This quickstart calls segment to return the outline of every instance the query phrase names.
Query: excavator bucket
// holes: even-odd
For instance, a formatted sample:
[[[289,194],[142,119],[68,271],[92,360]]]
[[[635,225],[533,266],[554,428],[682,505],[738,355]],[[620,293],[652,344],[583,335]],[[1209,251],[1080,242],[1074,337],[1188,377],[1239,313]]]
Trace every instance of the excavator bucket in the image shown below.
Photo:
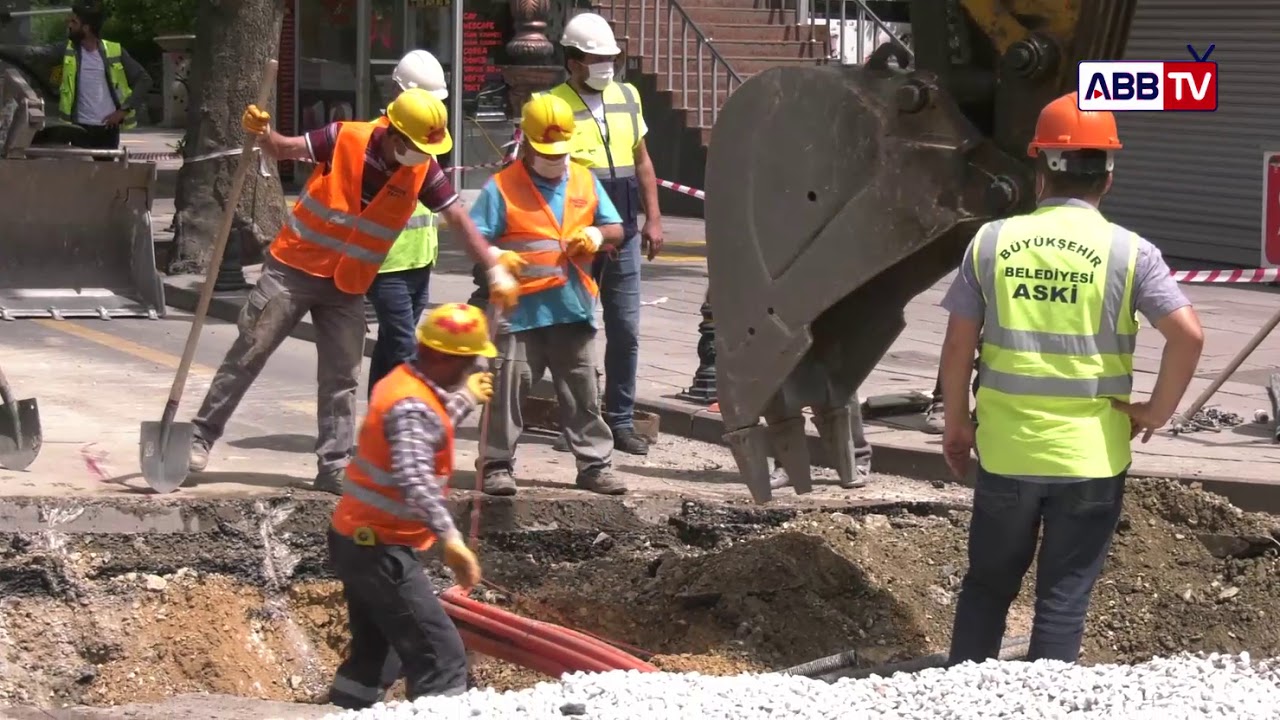
[[[717,387],[727,441],[756,502],[771,500],[769,459],[785,470],[796,493],[812,487],[802,409],[810,407],[831,463],[844,481],[854,480],[852,432],[859,388],[904,328],[906,304],[956,268],[969,241],[983,222],[1029,210],[1034,204],[1034,171],[1025,151],[1041,107],[1074,87],[1077,60],[1117,58],[1124,46],[1134,0],[1081,0],[1075,3],[965,1],[938,3],[934,0],[911,1],[912,47],[894,37],[858,66],[778,67],[752,76],[730,95],[713,128],[706,170],[706,207],[710,301],[715,314]],[[1011,3],[1027,12],[1008,13]]]
[[[156,179],[155,163],[130,162],[126,151],[81,149],[36,143],[37,132],[46,129],[43,100],[18,69],[4,70],[0,108],[0,217],[4,217],[4,232],[0,236],[0,319],[31,317],[73,318],[158,317],[164,314],[163,284],[156,269],[150,212]]]

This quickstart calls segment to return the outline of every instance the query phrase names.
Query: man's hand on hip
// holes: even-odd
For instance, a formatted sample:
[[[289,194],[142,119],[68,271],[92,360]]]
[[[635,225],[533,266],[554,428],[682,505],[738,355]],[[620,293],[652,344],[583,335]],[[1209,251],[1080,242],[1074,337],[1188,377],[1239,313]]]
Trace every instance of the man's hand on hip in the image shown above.
[[[116,127],[125,121],[128,113],[124,110],[117,110],[108,116],[104,121],[104,125],[107,127]]]

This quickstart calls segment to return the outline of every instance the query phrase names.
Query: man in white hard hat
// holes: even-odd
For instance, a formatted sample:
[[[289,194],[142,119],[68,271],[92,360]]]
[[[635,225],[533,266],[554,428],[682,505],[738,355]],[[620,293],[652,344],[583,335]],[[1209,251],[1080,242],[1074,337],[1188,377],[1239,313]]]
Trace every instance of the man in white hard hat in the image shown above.
[[[415,327],[428,302],[431,271],[438,256],[437,216],[419,202],[408,224],[386,256],[377,276],[366,295],[376,314],[378,326],[378,336],[371,359],[367,392],[371,396],[375,385],[394,368],[416,355]],[[442,65],[429,51],[413,50],[403,57],[392,72],[392,79],[401,91],[415,88],[424,90],[443,101],[449,96]]]
[[[584,13],[574,16],[566,25],[561,38],[569,80],[548,92],[568,102],[577,122],[571,142],[571,160],[591,170],[599,179],[623,220],[624,241],[617,251],[598,254],[592,272],[599,287],[606,337],[604,415],[614,435],[615,448],[628,454],[647,455],[648,443],[635,433],[633,421],[638,364],[641,252],[653,260],[662,250],[663,235],[656,176],[645,142],[647,131],[638,91],[631,84],[614,81],[615,63],[621,52],[609,22],[596,13]],[[639,229],[638,214],[643,209],[646,220]]]

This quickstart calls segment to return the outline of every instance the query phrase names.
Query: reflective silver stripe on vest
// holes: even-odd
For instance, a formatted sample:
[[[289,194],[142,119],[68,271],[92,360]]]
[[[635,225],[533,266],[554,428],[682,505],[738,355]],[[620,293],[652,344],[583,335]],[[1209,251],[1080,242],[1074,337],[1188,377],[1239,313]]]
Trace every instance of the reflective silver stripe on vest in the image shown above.
[[[357,456],[350,462],[364,473],[376,484],[383,487],[394,488],[397,484],[393,476],[374,465],[370,462],[361,457]]]
[[[436,224],[436,216],[431,212],[426,214],[416,214],[411,216],[404,229],[406,231],[434,227]]]
[[[1080,379],[1022,376],[992,369],[985,363],[980,363],[979,380],[980,386],[1011,395],[1025,395],[1079,398],[1095,398],[1103,396],[1119,396],[1130,395],[1132,388],[1132,377],[1128,375]]]
[[[300,204],[310,212],[331,223],[344,227],[349,227],[376,238],[390,242],[394,242],[403,229],[393,229],[359,216],[329,208],[308,193],[304,193],[299,200]]]
[[[286,220],[288,227],[305,241],[321,246],[356,260],[380,266],[386,257],[386,253],[378,253],[344,241],[336,239],[326,234],[314,230],[302,224],[294,214],[290,213]]]
[[[1012,351],[1085,356],[1104,354],[1132,354],[1136,348],[1136,334],[1121,334],[1117,329],[1128,283],[1129,259],[1133,241],[1133,233],[1113,224],[1099,328],[1095,335],[1076,335],[1009,329],[999,325],[998,306],[993,297],[988,298],[983,329],[984,341]],[[978,240],[977,261],[977,274],[980,284],[991,295],[996,287],[997,244],[1004,220],[988,223]]]
[[[565,277],[564,270],[559,266],[553,266],[529,264],[522,268],[519,272],[519,279],[540,278],[561,278]]]
[[[348,477],[344,477],[342,485],[343,494],[351,497],[356,500],[400,519],[410,521],[417,521],[420,519],[411,513],[405,504],[388,498],[374,491],[359,485]]]
[[[497,243],[501,248],[511,250],[518,253],[523,252],[543,252],[560,251],[563,249],[559,240],[552,239],[530,240],[529,241],[500,238]]]
[[[609,167],[596,167],[590,169],[596,177],[603,179],[632,177],[636,175],[636,169],[634,165],[622,167],[614,167],[612,173]]]

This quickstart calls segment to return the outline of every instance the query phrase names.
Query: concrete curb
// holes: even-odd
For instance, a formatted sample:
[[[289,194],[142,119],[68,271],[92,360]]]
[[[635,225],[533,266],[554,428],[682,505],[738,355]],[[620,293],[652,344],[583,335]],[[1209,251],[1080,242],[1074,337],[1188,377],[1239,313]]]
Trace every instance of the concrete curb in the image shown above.
[[[1217,475],[1185,476],[1165,471],[1147,470],[1136,464],[1128,474],[1132,477],[1157,478],[1175,480],[1185,485],[1198,485],[1206,491],[1221,495],[1243,510],[1280,514],[1280,486]],[[662,432],[711,444],[725,445],[723,424],[720,414],[671,398],[637,398],[637,409],[655,414],[658,418]],[[940,452],[919,448],[880,444],[874,446],[873,466],[876,473],[933,481],[955,482]],[[215,294],[210,306],[209,316],[234,323],[239,316],[242,300],[234,293]],[[166,300],[171,307],[194,312],[199,292],[165,282]],[[831,462],[817,436],[809,435],[809,451],[815,465],[830,466]],[[310,342],[315,342],[314,326],[305,319],[293,330],[292,337]],[[366,337],[365,355],[371,355],[375,340]],[[975,478],[972,471],[963,483],[970,487],[974,486]]]

